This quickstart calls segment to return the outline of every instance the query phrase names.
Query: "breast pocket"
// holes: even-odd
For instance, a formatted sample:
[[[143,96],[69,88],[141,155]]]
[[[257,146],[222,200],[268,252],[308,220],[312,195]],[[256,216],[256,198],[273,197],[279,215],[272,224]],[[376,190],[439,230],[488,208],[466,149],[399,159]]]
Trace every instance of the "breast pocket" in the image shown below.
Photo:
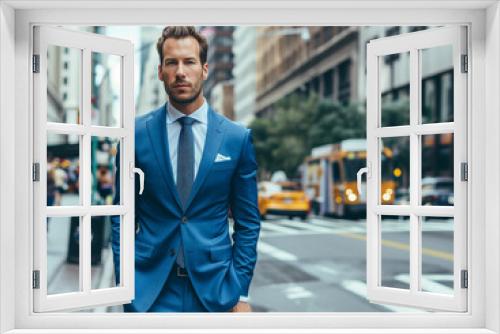
[[[212,166],[211,170],[217,171],[222,170],[230,170],[235,168],[236,167],[236,163],[233,161],[222,161],[220,162],[214,162]]]

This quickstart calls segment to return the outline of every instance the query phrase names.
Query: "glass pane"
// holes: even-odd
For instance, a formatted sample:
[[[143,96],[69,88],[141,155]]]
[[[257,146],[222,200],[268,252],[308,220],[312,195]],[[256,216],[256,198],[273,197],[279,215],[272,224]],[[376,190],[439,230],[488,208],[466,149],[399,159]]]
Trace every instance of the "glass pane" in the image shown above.
[[[421,103],[422,107],[422,123],[453,122],[453,50],[451,45],[437,47],[421,50],[421,69],[422,99]]]
[[[118,286],[116,284],[114,270],[114,263],[112,247],[112,239],[111,235],[112,231],[112,227],[111,216],[92,216],[91,231],[92,238],[91,251],[92,275],[91,281],[92,289],[99,289],[115,287]],[[114,232],[117,232],[116,244],[114,247],[117,255],[117,259],[119,259],[120,247],[120,232],[121,220],[120,216],[115,216],[117,224],[116,223]]]
[[[116,155],[119,139],[106,137],[97,137],[93,136],[91,140],[91,163],[92,185],[92,205],[109,205],[113,204],[113,199],[115,194],[114,173]]]
[[[454,165],[453,156],[453,133],[446,134],[422,135],[422,185],[421,183],[422,196],[421,200],[422,205],[454,206],[454,186],[453,181],[454,173],[453,169]]]
[[[453,258],[453,247],[454,233],[453,235],[454,222],[453,218],[431,217],[421,217],[422,249],[422,268],[421,287],[422,291],[447,294],[453,294],[453,271],[454,267]]]
[[[79,196],[79,169],[80,137],[76,135],[57,134],[49,132],[47,134],[47,206],[57,206],[76,205],[81,204]]]
[[[409,289],[410,255],[410,246],[409,217],[385,216],[380,216],[381,232],[381,286],[405,289]]]
[[[52,122],[75,124],[80,123],[81,97],[81,78],[82,50],[80,49],[62,47],[53,45],[49,45],[47,51],[47,121]]]
[[[410,116],[410,102],[409,98],[410,92],[409,81],[410,77],[409,62],[409,52],[387,55],[379,58],[379,86],[381,106],[381,127],[409,125]]]
[[[116,55],[112,55],[100,53],[92,53],[92,81],[91,85],[92,99],[92,125],[115,127],[120,127],[121,121],[120,117],[121,105],[121,57]]]
[[[409,195],[409,181],[410,177],[409,172],[410,156],[410,141],[409,137],[392,137],[381,139],[380,145],[381,149],[381,176],[379,204],[388,205],[408,205],[410,200]]]
[[[81,217],[47,217],[47,288],[48,294],[55,294],[80,291],[79,278],[79,232]]]

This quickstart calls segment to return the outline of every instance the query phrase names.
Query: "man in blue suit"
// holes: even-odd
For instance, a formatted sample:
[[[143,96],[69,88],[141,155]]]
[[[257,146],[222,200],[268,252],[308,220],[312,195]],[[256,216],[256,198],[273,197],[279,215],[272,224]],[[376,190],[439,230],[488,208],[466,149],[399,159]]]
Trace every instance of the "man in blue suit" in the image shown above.
[[[192,27],[165,27],[157,45],[160,61],[158,72],[170,101],[158,109],[136,119],[135,128],[135,165],[145,173],[144,192],[135,197],[136,230],[135,243],[135,299],[124,307],[126,312],[249,312],[248,294],[257,256],[256,247],[260,229],[256,181],[257,166],[250,131],[213,111],[204,99],[202,85],[208,74],[207,41]],[[112,233],[115,270],[116,277],[119,282],[119,217],[112,217]],[[228,213],[230,209],[234,222],[232,239],[229,232]],[[119,181],[117,184],[115,203],[119,203]],[[118,162],[116,179],[119,180]]]

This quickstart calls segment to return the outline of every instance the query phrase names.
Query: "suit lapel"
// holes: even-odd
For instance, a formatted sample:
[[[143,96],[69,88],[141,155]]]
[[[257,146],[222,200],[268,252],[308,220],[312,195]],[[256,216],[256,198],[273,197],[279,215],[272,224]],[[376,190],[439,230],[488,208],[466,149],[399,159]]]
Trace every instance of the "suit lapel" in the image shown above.
[[[186,204],[186,209],[188,208],[196,194],[199,190],[205,179],[214,161],[220,146],[224,133],[223,128],[223,123],[224,119],[222,117],[218,117],[216,113],[210,108],[208,110],[208,118],[207,133],[204,146],[202,158],[198,170],[189,198]]]
[[[150,139],[161,173],[168,187],[171,191],[179,206],[182,208],[182,206],[173,177],[172,166],[171,168],[169,149],[167,142],[168,135],[167,135],[166,112],[166,104],[158,110],[153,117],[150,118],[147,122],[147,126]]]

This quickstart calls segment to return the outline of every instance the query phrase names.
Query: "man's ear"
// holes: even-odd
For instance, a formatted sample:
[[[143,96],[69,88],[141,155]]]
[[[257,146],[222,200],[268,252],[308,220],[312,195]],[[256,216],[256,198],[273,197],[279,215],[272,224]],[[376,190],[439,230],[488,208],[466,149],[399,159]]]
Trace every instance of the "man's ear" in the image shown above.
[[[208,76],[208,62],[206,62],[202,67],[203,76],[203,80],[207,80]]]
[[[163,81],[162,66],[160,65],[162,64],[158,65],[158,79],[161,81]]]

